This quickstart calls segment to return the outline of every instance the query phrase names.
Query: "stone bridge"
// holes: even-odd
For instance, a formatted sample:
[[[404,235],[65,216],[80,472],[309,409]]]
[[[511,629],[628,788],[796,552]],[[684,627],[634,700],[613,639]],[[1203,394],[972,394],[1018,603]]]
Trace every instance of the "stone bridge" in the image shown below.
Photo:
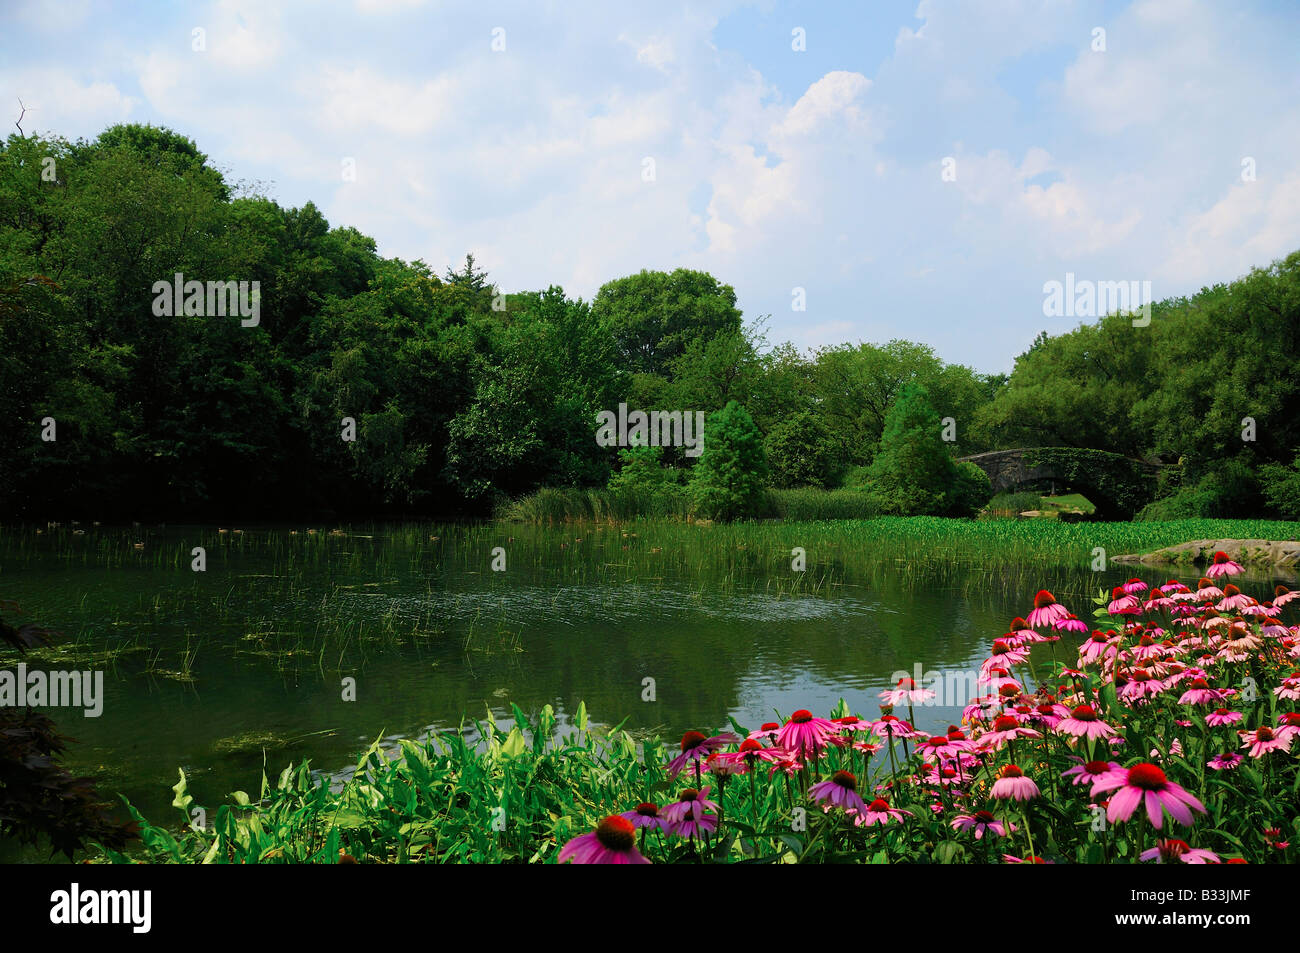
[[[1065,447],[1041,447],[1000,450],[959,458],[958,462],[971,462],[980,467],[989,477],[995,494],[1027,489],[1080,492],[1095,505],[1099,518],[1128,519],[1156,496],[1156,481],[1161,465],[1104,451]]]

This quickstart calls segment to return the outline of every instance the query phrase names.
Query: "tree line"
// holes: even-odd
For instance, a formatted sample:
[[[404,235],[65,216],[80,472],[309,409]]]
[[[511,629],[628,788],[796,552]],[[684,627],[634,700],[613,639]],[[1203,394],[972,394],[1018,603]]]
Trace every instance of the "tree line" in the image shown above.
[[[1300,515],[1300,427],[1294,357],[1300,337],[1300,253],[1190,298],[1160,301],[1145,329],[1120,314],[1057,335],[1041,334],[1005,376],[944,362],[926,345],[902,340],[832,346],[807,351],[767,341],[763,320],[744,320],[733,288],[704,272],[646,271],[608,281],[588,303],[559,288],[502,295],[472,257],[438,275],[428,263],[381,257],[372,237],[327,222],[313,203],[285,209],[252,184],[230,180],[188,139],[162,127],[113,125],[92,141],[10,134],[0,154],[0,518],[141,520],[482,515],[502,501],[544,487],[597,487],[648,479],[682,484],[698,465],[777,487],[867,486],[899,511],[956,512],[979,494],[952,458],[1012,446],[1073,446],[1179,463],[1147,515]],[[674,447],[617,452],[594,441],[597,415],[621,404],[644,410],[706,411],[725,422],[710,425],[748,434],[726,461],[693,460]],[[259,282],[261,321],[247,328],[236,317],[155,315],[153,285],[178,273],[197,280]],[[890,483],[919,460],[940,476],[927,487]],[[701,486],[701,507],[719,497]]]

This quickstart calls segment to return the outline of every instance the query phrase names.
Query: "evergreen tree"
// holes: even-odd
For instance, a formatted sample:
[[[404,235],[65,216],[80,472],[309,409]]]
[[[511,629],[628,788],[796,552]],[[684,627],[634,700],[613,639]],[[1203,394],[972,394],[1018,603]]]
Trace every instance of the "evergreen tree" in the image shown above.
[[[868,486],[882,512],[897,515],[936,515],[944,513],[950,508],[957,477],[956,467],[942,439],[940,418],[929,402],[928,392],[922,385],[908,385],[887,413],[880,449],[868,469]]]
[[[690,484],[691,500],[696,513],[706,518],[728,520],[755,516],[760,512],[768,472],[761,433],[744,407],[731,400],[723,409],[709,416],[705,430],[703,451],[693,471]]]

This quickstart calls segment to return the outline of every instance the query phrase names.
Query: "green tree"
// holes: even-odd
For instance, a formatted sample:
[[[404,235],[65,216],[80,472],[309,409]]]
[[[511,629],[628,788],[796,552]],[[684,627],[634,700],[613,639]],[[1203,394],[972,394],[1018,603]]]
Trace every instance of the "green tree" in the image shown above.
[[[698,462],[692,472],[689,488],[693,508],[701,516],[711,519],[731,520],[756,516],[760,512],[767,475],[762,435],[744,407],[731,400],[725,407],[709,416],[706,423],[704,446]]]
[[[930,404],[928,392],[919,383],[906,386],[887,414],[880,448],[868,470],[868,487],[881,512],[896,515],[938,515],[946,513],[953,506],[953,493],[957,478],[956,467],[942,438],[942,424],[939,416]]]

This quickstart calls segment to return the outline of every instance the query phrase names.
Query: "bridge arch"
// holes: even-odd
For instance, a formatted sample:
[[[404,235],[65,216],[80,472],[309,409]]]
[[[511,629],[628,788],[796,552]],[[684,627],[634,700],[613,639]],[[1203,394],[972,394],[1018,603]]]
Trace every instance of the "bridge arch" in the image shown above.
[[[1067,447],[1038,447],[994,451],[961,458],[957,462],[970,462],[980,467],[989,477],[995,493],[1009,492],[1041,486],[1050,482],[1059,483],[1084,495],[1097,507],[1097,516],[1104,519],[1130,519],[1145,505],[1155,498],[1159,465],[1104,451]]]

